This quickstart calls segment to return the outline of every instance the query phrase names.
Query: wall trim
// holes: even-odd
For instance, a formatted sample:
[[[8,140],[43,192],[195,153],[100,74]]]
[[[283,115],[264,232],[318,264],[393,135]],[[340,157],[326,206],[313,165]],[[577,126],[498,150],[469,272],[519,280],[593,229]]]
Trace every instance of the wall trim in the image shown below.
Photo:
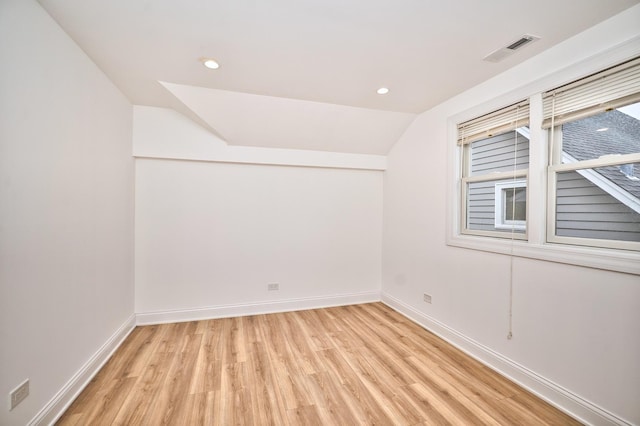
[[[116,331],[70,379],[54,396],[36,415],[28,424],[28,426],[45,425],[52,425],[57,421],[89,383],[91,379],[95,376],[128,336],[135,327],[135,316],[133,313]]]
[[[404,316],[451,344],[473,358],[534,394],[567,414],[588,425],[631,425],[631,423],[623,419],[546,378],[532,371],[512,360],[435,319],[421,312],[390,295],[383,292],[381,296],[381,301]]]
[[[294,152],[295,159],[289,159],[277,152],[271,153],[266,152],[260,155],[253,153],[249,154],[225,155],[221,154],[213,158],[192,158],[185,156],[144,155],[134,154],[134,159],[186,161],[191,162],[240,164],[269,166],[300,167],[357,170],[376,171],[385,171],[387,162],[386,156],[366,154],[334,153],[330,152],[314,154],[318,151],[310,151],[300,154]],[[264,148],[275,152],[276,148]]]
[[[381,300],[379,291],[356,293],[328,296],[289,299],[251,303],[214,306],[201,308],[150,312],[136,314],[136,325],[147,325],[201,320],[283,312],[322,308],[376,302]]]

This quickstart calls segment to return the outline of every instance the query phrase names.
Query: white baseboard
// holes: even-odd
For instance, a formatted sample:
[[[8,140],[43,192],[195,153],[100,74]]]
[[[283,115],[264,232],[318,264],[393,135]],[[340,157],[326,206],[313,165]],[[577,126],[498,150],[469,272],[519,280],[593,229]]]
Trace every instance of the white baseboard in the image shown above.
[[[57,393],[33,419],[28,424],[29,426],[44,425],[53,425],[104,365],[119,346],[135,327],[135,315],[132,314],[119,328]]]
[[[357,293],[329,296],[290,299],[247,304],[225,305],[192,309],[140,313],[136,314],[136,325],[146,325],[200,320],[242,316],[302,310],[374,302],[380,302],[380,292],[373,292]]]
[[[614,425],[631,425],[631,423],[573,393],[559,385],[539,375],[525,367],[481,344],[397,299],[382,292],[381,297],[382,302],[426,329],[430,331],[490,368],[526,389],[571,416],[586,424],[595,426]]]

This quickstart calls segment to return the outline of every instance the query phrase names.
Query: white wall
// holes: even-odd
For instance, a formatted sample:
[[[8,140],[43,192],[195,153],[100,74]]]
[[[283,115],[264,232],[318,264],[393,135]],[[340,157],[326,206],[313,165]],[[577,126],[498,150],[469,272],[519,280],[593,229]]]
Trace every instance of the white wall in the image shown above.
[[[448,157],[446,143],[454,143],[448,135],[447,119],[476,106],[487,104],[512,91],[519,91],[526,96],[526,86],[549,73],[559,72],[582,60],[593,61],[592,56],[632,39],[631,45],[638,47],[640,10],[638,6],[527,62],[422,114],[389,153],[384,182],[383,273],[383,297],[388,297],[402,310],[450,332],[460,343],[474,341],[469,350],[496,354],[517,364],[627,421],[640,424],[640,280],[638,276],[522,258],[514,259],[513,340],[507,340],[509,296],[509,256],[446,246]],[[424,292],[432,294],[433,305],[426,304],[421,300]],[[586,420],[605,423],[606,419],[595,414]],[[587,72],[588,68],[574,69],[570,72]]]
[[[300,308],[378,299],[380,287],[382,207],[382,171],[349,169],[139,158],[136,162],[136,309],[142,322],[151,322]],[[134,146],[137,152],[144,146],[145,155],[153,157],[155,141],[158,153],[165,157],[179,151],[192,157],[203,151],[197,144],[219,144],[176,115],[168,115],[160,109],[136,109]],[[279,283],[280,291],[267,292],[267,283]],[[168,147],[166,137],[160,135],[172,135],[174,148]],[[159,114],[162,119],[149,120],[149,115]]]
[[[0,227],[0,425],[24,425],[36,416],[133,314],[133,160],[131,156],[132,111],[130,103],[34,0],[3,0],[0,4]],[[30,379],[30,396],[12,411],[8,410],[8,392],[26,378]]]
[[[640,424],[640,332],[640,284],[637,276],[526,259],[514,260],[514,340],[506,341],[509,259],[505,256],[451,247],[445,245],[447,156],[447,119],[475,105],[479,105],[638,34],[639,7],[420,116],[390,153],[390,166],[384,177],[384,226],[382,220],[384,162],[378,158],[292,155],[298,164],[339,164],[341,168],[283,166],[292,153],[278,153],[268,161],[280,165],[234,164],[236,159],[265,158],[256,152],[222,153],[229,163],[151,159],[136,159],[136,310],[154,320],[153,313],[182,312],[185,316],[299,307],[370,298],[379,291],[381,266],[384,292],[405,306],[421,313],[623,418]],[[31,379],[31,395],[11,413],[0,403],[0,424],[21,425],[30,421],[129,320],[134,311],[133,266],[133,161],[131,157],[131,105],[39,6],[32,0],[4,0],[0,5],[0,385],[0,399],[25,378]],[[176,133],[175,144],[190,143],[193,133]],[[433,305],[423,305],[421,294],[426,291],[433,295]],[[279,282],[280,292],[266,292],[266,284]]]

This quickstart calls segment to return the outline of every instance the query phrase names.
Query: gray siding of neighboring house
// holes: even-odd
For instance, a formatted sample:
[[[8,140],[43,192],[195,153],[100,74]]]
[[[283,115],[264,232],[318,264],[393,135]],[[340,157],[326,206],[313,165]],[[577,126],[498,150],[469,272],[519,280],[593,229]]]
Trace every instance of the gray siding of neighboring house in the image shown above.
[[[514,132],[507,133],[482,140],[473,143],[471,147],[471,177],[495,171],[513,171],[515,163],[517,169],[527,169],[529,160],[529,140],[518,133],[517,140],[517,148]],[[471,183],[469,187],[467,205],[467,229],[509,232],[511,230],[495,229],[495,183],[500,181],[492,181]]]
[[[516,150],[516,143],[515,132],[509,132],[504,134],[478,141],[473,143],[471,147],[471,176],[474,176],[495,171],[513,171],[515,162],[517,169],[527,169],[529,161],[529,143],[528,139],[518,133]]]
[[[640,214],[623,204],[576,172],[558,173],[557,181],[556,234],[562,236],[629,241],[640,241]]]
[[[494,226],[495,220],[495,199],[494,190],[495,180],[488,182],[482,182],[472,183],[469,185],[468,202],[468,209],[467,228],[475,230],[496,230]]]

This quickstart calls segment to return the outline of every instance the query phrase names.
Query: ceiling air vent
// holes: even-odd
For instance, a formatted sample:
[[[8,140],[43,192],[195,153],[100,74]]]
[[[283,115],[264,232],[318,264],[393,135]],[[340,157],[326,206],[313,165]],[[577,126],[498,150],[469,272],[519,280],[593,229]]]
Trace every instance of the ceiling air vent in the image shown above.
[[[482,59],[489,62],[498,62],[513,54],[516,50],[521,48],[531,43],[540,39],[540,37],[525,34],[517,40],[516,40],[505,47],[499,48]]]

